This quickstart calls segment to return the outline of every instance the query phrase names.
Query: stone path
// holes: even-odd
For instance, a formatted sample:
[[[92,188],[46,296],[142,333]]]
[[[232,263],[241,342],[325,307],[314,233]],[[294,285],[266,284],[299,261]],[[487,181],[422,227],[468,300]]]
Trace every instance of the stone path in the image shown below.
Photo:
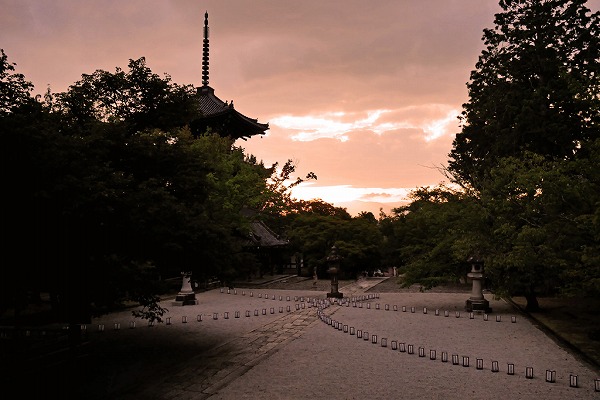
[[[134,394],[131,398],[195,399],[199,400],[206,399],[217,393],[220,389],[258,365],[279,349],[280,346],[298,338],[305,332],[306,328],[318,321],[316,308],[308,303],[304,303],[304,307],[286,314],[236,338],[197,357],[191,358],[173,374],[174,378],[158,382],[148,386],[140,393]],[[347,297],[362,293],[380,282],[379,280],[360,280],[339,290]]]

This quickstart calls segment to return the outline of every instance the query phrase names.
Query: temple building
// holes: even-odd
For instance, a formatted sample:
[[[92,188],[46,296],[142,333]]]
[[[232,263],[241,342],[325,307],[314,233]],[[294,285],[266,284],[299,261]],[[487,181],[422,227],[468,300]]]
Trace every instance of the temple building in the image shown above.
[[[222,101],[216,96],[213,88],[209,86],[209,40],[208,11],[205,15],[202,66],[202,86],[197,88],[198,102],[199,110],[202,116],[191,123],[191,130],[196,135],[201,135],[208,131],[217,133],[223,137],[229,137],[234,141],[238,139],[246,140],[255,135],[263,135],[269,128],[268,123],[264,124],[259,122],[255,119],[250,118],[235,110],[233,102]]]

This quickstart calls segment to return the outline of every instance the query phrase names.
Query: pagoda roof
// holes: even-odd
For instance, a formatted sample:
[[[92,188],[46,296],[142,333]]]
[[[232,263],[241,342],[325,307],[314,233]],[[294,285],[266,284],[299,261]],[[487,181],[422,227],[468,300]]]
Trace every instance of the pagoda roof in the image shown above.
[[[197,88],[198,110],[201,115],[197,120],[192,123],[193,131],[197,134],[202,134],[208,130],[215,132],[222,136],[228,136],[234,139],[240,138],[244,140],[256,134],[264,134],[269,128],[268,123],[259,123],[257,119],[250,118],[235,110],[233,100],[231,102],[223,101],[214,94],[214,89],[207,85]]]

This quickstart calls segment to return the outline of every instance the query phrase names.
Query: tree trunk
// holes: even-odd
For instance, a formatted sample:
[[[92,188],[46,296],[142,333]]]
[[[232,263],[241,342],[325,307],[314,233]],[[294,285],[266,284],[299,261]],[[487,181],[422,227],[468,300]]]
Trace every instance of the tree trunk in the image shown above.
[[[540,311],[540,308],[537,296],[533,290],[532,289],[529,293],[525,294],[526,304],[525,310],[529,312],[535,312]]]

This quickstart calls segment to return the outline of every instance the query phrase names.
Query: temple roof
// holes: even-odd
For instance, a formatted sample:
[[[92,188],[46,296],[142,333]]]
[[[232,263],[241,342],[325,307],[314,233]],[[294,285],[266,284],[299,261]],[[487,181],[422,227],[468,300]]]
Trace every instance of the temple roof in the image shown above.
[[[269,247],[280,247],[288,245],[288,241],[280,239],[276,234],[261,221],[252,221],[251,224],[251,230],[249,236],[250,240],[249,244],[253,246],[262,247],[262,248]]]
[[[214,93],[214,89],[209,86],[209,40],[208,11],[205,14],[202,66],[202,87],[197,88],[198,106],[198,110],[201,116],[190,125],[194,134],[203,134],[208,130],[215,132],[222,136],[230,137],[234,140],[240,138],[244,140],[256,134],[262,134],[269,129],[268,124],[259,123],[257,119],[253,119],[246,116],[234,109],[233,100],[230,103],[221,101]]]

